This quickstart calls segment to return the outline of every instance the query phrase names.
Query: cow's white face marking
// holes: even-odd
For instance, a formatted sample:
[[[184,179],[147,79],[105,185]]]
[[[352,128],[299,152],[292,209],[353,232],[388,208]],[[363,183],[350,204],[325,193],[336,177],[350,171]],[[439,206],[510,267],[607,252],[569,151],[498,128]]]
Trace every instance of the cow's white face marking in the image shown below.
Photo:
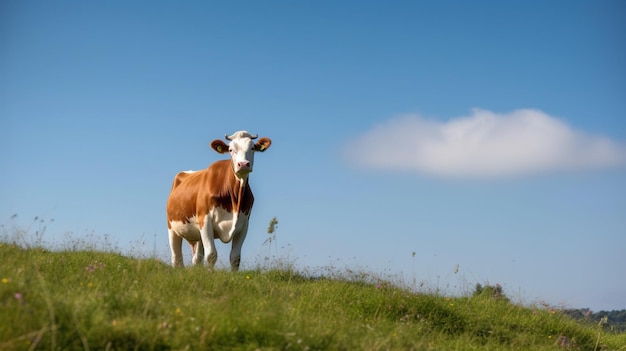
[[[229,145],[229,150],[231,157],[232,166],[235,173],[238,178],[244,178],[253,171],[254,156],[255,150],[255,145],[252,139],[248,137],[241,138],[237,138],[232,140]]]

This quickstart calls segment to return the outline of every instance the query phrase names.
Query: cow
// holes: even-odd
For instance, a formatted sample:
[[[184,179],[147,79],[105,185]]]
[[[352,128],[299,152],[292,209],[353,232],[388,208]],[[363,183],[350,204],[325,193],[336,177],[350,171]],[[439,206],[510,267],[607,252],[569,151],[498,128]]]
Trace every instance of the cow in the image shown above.
[[[247,235],[249,219],[254,199],[248,180],[250,174],[253,170],[255,152],[264,152],[271,144],[271,139],[263,137],[254,142],[259,137],[244,131],[238,131],[230,136],[224,135],[229,144],[218,139],[211,142],[211,148],[221,154],[230,153],[230,159],[216,161],[205,170],[180,172],[175,176],[166,207],[169,240],[173,266],[184,266],[182,254],[182,240],[185,239],[191,247],[193,256],[191,261],[195,265],[203,265],[205,261],[211,270],[218,258],[214,240],[219,239],[224,243],[232,242],[230,257],[231,270],[237,271],[240,265],[242,245]]]

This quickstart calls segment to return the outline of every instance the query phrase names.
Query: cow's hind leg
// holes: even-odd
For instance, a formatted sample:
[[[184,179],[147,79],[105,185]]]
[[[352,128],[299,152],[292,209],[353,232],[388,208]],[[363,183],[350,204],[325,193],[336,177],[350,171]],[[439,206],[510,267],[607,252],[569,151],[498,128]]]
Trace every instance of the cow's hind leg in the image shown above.
[[[168,230],[169,240],[171,252],[171,261],[173,266],[180,267],[184,266],[182,254],[182,238],[175,234],[171,229]]]
[[[204,247],[202,241],[197,241],[195,242],[191,242],[189,243],[191,247],[193,255],[192,260],[193,264],[196,265],[201,265],[203,264],[204,252]]]

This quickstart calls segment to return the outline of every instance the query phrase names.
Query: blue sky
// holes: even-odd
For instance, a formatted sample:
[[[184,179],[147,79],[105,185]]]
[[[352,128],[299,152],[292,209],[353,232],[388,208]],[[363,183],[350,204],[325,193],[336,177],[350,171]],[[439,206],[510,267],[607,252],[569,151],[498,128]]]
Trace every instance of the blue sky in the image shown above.
[[[222,157],[209,148],[209,142],[241,129],[272,138],[272,148],[257,156],[251,182],[256,201],[243,254],[244,266],[252,267],[268,253],[266,226],[274,215],[280,220],[277,232],[279,250],[303,267],[338,266],[392,274],[452,294],[478,283],[502,284],[515,300],[597,309],[626,309],[626,64],[626,5],[619,1],[516,2],[486,1],[401,2],[351,1],[281,2],[45,1],[3,1],[0,5],[0,137],[0,224],[27,227],[36,215],[49,222],[44,241],[60,242],[66,233],[108,235],[124,250],[151,253],[154,247],[168,261],[165,204],[173,177],[179,170],[202,169]],[[217,245],[222,263],[230,247]]]

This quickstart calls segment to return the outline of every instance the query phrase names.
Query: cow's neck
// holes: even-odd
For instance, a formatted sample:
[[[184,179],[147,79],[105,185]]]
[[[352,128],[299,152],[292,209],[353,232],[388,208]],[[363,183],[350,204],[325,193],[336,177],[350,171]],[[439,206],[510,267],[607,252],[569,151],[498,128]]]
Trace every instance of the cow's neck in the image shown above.
[[[233,183],[232,195],[231,199],[232,207],[233,214],[239,214],[241,206],[245,192],[245,188],[247,183],[247,177],[239,178],[233,174],[235,180]]]
[[[229,236],[231,239],[238,228],[238,221],[243,200],[245,194],[245,190],[247,182],[247,177],[243,178],[239,178],[235,176],[234,186],[232,190],[231,202],[232,206],[232,222],[231,227],[229,232]]]

